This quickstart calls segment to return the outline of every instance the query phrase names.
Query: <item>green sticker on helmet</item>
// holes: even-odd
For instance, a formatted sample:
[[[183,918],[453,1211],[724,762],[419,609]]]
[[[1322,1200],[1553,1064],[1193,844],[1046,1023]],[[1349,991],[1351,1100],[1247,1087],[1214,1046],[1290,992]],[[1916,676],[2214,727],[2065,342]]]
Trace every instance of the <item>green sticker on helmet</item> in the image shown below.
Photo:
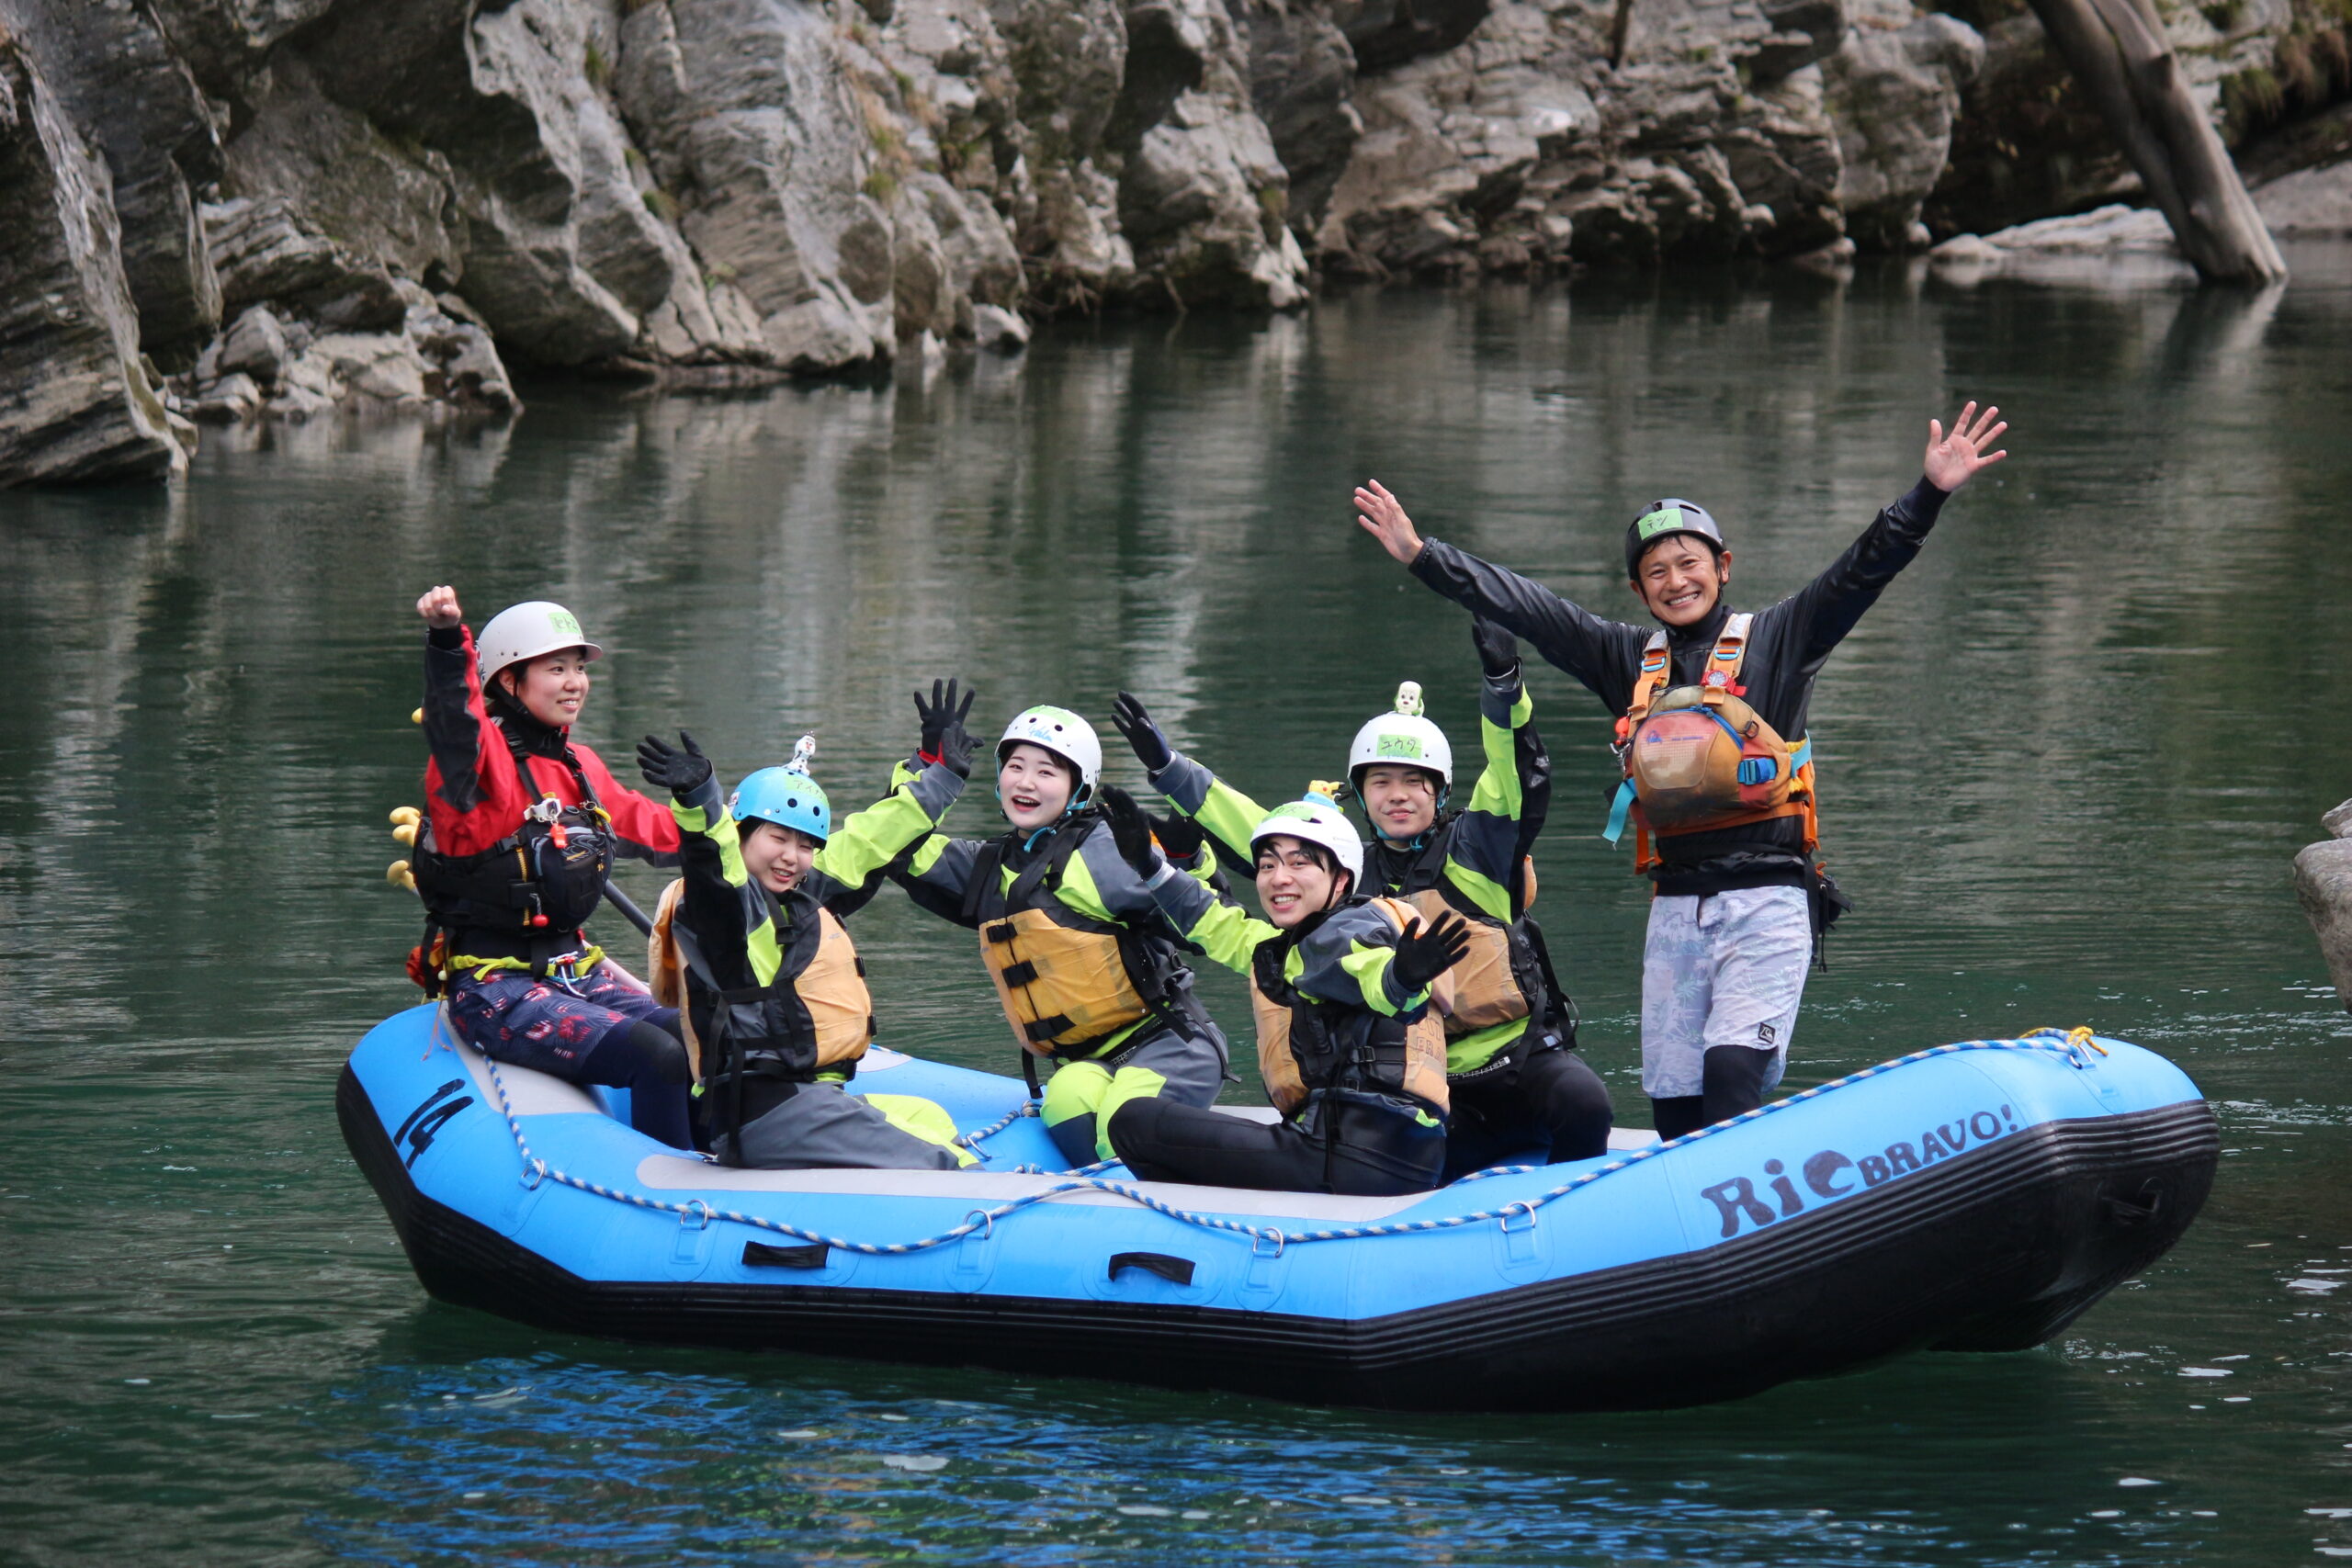
[[[1379,756],[1420,760],[1424,754],[1422,743],[1419,738],[1408,735],[1389,734],[1378,737],[1375,752]]]
[[[567,610],[556,609],[549,612],[548,621],[550,629],[560,634],[574,636],[582,636],[582,629],[577,618]]]
[[[1650,513],[1638,519],[1634,525],[1637,536],[1640,539],[1646,541],[1659,535],[1684,527],[1683,513],[1680,508],[1666,507]]]

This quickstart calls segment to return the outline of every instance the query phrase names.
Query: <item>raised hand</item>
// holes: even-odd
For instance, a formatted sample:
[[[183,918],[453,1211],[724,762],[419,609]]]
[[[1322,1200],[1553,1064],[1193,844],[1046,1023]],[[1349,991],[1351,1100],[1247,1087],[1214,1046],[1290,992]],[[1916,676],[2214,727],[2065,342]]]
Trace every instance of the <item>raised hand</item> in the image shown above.
[[[1473,639],[1485,674],[1498,679],[1513,675],[1521,664],[1516,639],[1501,626],[1480,616],[1474,616],[1472,629]]]
[[[1171,859],[1188,863],[1199,852],[1205,840],[1204,832],[1195,821],[1171,811],[1168,815],[1152,814],[1148,818],[1152,832],[1164,852]]]
[[[1140,701],[1123,690],[1118,694],[1112,710],[1113,725],[1126,739],[1147,773],[1157,773],[1172,761],[1173,752],[1164,735]]]
[[[959,698],[959,679],[951,677],[944,681],[934,679],[929,702],[919,690],[912,694],[921,729],[920,750],[924,756],[941,757],[940,742],[951,728],[961,729],[977,694],[965,690]]]
[[[1457,912],[1448,911],[1425,929],[1419,919],[1410,920],[1396,940],[1391,972],[1408,994],[1424,990],[1434,979],[1466,955],[1470,943],[1467,920]]]
[[[711,777],[714,767],[690,735],[682,730],[678,735],[683,748],[673,748],[654,735],[647,735],[638,743],[637,753],[641,773],[650,784],[669,790],[681,800],[691,795]]]
[[[1375,479],[1354,491],[1354,503],[1359,513],[1359,524],[1379,540],[1385,549],[1398,562],[1408,565],[1419,556],[1423,544],[1411,520],[1395,496]]]
[[[1131,794],[1114,785],[1103,785],[1101,791],[1102,812],[1112,832],[1115,847],[1125,862],[1146,880],[1157,874],[1160,863],[1153,846],[1151,829],[1145,813]]]
[[[430,589],[417,600],[416,610],[433,629],[446,629],[462,625],[462,615],[456,591],[449,585],[438,585]]]
[[[1948,493],[1958,490],[1979,470],[2004,459],[2008,455],[2005,449],[1984,453],[2009,427],[1998,419],[1999,409],[1988,405],[1979,415],[1975,402],[1966,403],[1948,435],[1939,421],[1932,420],[1922,471],[1930,483]]]

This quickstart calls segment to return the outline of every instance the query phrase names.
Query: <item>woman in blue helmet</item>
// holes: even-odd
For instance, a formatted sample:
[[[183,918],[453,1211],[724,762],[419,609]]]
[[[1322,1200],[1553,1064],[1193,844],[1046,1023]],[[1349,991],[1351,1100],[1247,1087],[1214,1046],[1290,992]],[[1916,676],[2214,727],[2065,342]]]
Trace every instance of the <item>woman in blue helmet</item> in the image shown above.
[[[649,953],[656,995],[682,1004],[707,1145],[725,1164],[763,1168],[956,1168],[975,1160],[953,1144],[955,1125],[936,1103],[909,1096],[852,1096],[842,1091],[876,1032],[862,965],[842,919],[869,900],[886,867],[931,833],[963,789],[972,749],[961,720],[971,701],[949,682],[916,700],[923,734],[915,761],[895,770],[891,794],[835,825],[826,795],[808,772],[815,740],[804,736],[789,763],[752,773],[723,807],[713,766],[686,734],[676,748],[649,735],[638,748],[644,777],[672,793],[684,874],[662,897]]]

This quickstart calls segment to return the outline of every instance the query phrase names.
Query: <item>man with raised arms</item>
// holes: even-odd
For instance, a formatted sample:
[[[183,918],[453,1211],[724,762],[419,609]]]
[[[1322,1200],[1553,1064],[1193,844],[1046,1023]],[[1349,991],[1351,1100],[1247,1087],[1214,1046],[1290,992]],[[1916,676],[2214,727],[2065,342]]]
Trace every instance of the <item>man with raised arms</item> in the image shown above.
[[[1427,585],[1514,634],[1586,686],[1618,717],[1615,749],[1625,776],[1605,835],[1613,841],[1629,820],[1636,830],[1636,869],[1656,883],[1643,959],[1643,1077],[1661,1136],[1672,1138],[1754,1108],[1781,1077],[1815,942],[1818,905],[1831,896],[1811,861],[1816,836],[1807,706],[1818,670],[1896,574],[1917,556],[1948,496],[2007,452],[1988,449],[2007,428],[1996,409],[1967,404],[1950,431],[1932,420],[1920,482],[1885,509],[1828,570],[1794,594],[1758,613],[1735,613],[1724,600],[1734,558],[1714,518],[1689,501],[1657,501],[1628,527],[1625,559],[1631,586],[1657,628],[1606,620],[1530,580],[1419,533],[1398,500],[1375,480],[1354,491],[1360,524]]]

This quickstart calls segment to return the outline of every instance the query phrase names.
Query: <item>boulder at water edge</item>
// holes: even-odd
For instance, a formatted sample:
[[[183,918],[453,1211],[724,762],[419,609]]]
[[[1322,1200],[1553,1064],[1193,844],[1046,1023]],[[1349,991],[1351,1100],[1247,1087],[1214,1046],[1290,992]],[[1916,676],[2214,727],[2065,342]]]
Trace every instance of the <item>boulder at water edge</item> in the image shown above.
[[[2298,896],[2316,935],[2340,1001],[2352,1011],[2352,801],[2346,801],[2325,815],[2322,821],[2335,837],[2305,847],[2294,860]]]

